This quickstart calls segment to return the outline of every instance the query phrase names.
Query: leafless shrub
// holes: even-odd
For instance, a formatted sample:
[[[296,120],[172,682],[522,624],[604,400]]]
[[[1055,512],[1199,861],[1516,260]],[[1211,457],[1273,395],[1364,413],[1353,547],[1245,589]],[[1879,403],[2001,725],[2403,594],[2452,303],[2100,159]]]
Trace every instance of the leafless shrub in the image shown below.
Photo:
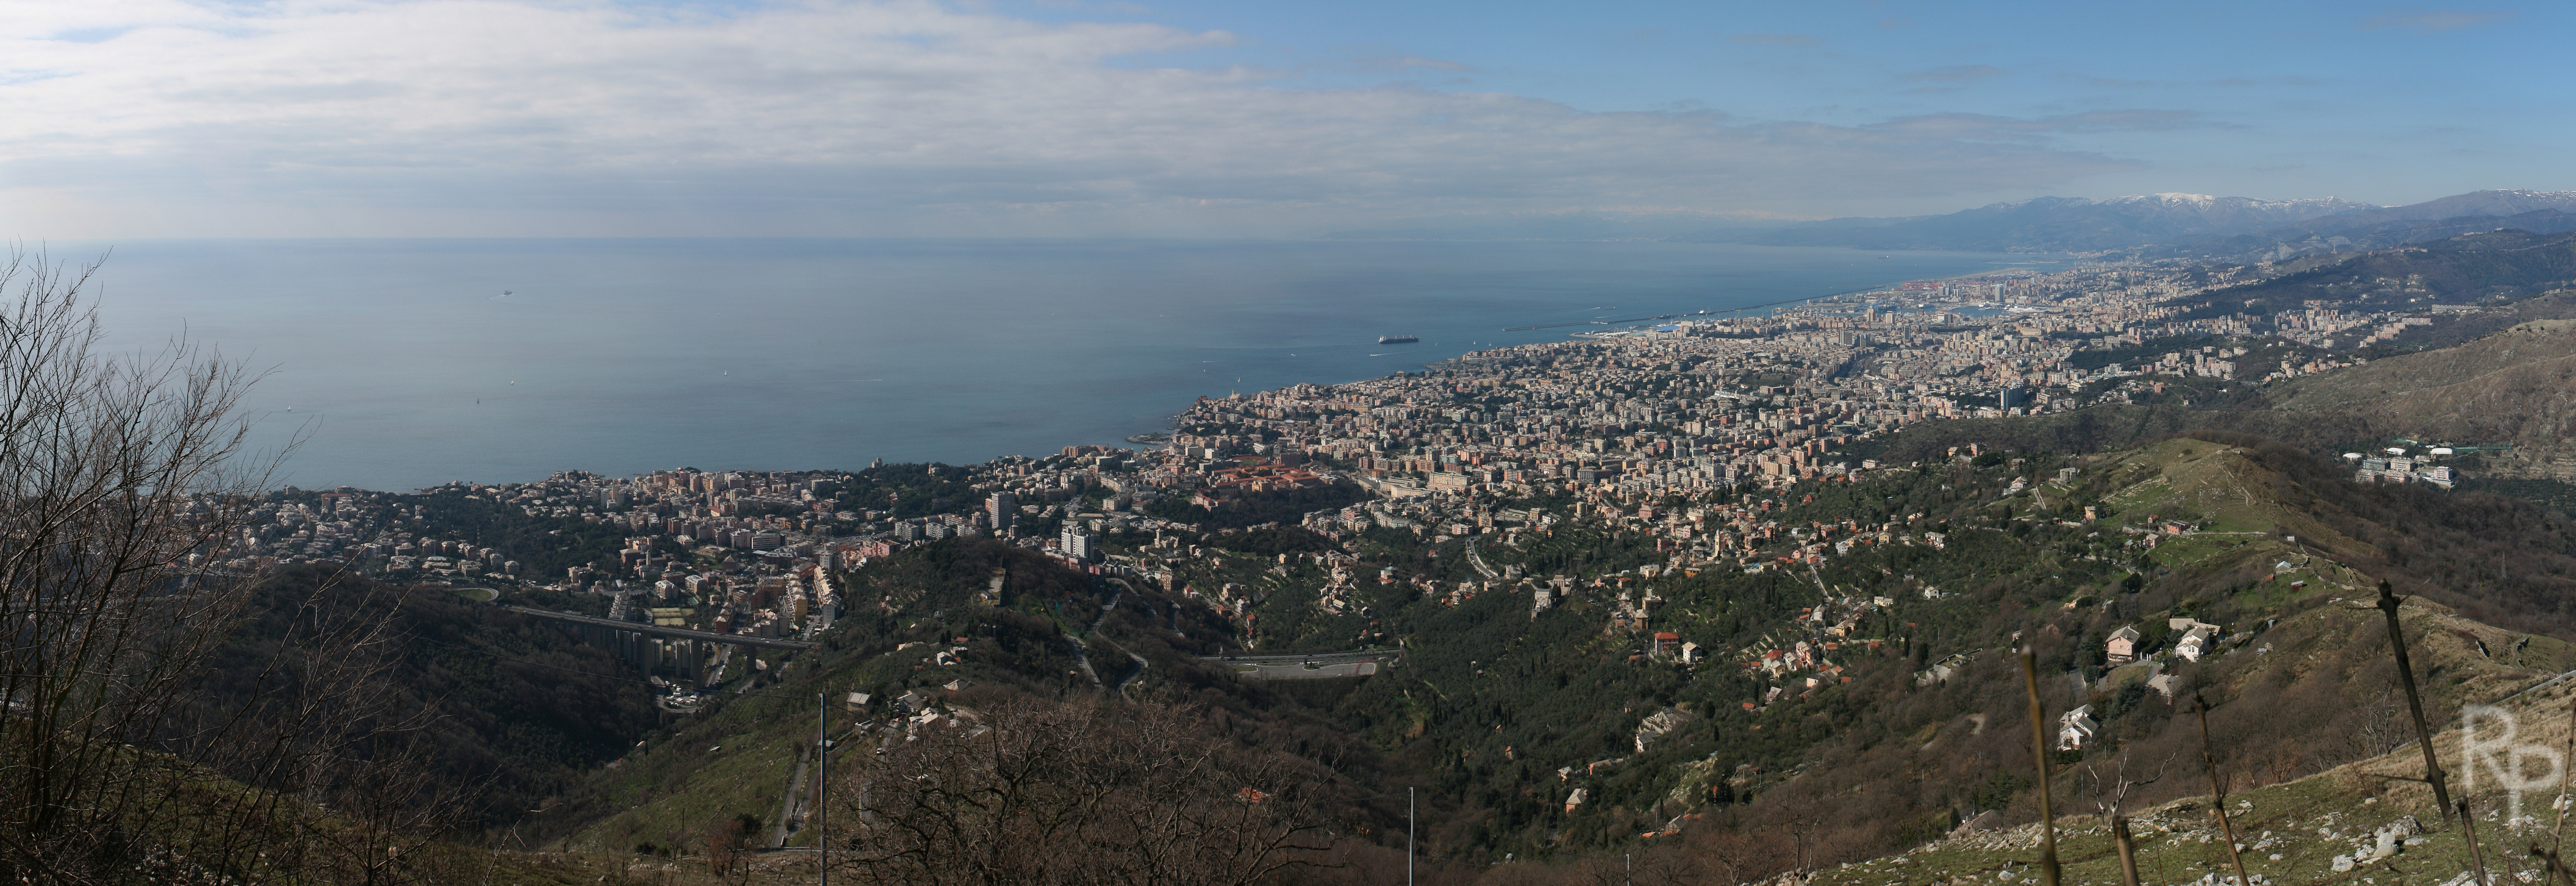
[[[1236,744],[1186,709],[1020,700],[996,704],[981,714],[900,734],[877,757],[836,763],[831,834],[834,877],[883,884],[1152,883],[1250,884],[1288,881],[1293,873],[1319,865],[1331,844],[1328,774],[1299,757]]]
[[[413,877],[438,854],[422,852],[447,788],[431,782],[398,740],[423,717],[369,702],[390,658],[384,627],[399,599],[320,607],[327,581],[292,612],[293,630],[258,660],[221,662],[255,681],[252,703],[209,711],[192,692],[245,620],[261,613],[257,573],[223,566],[280,454],[249,458],[241,398],[257,378],[245,368],[184,340],[134,356],[104,354],[94,306],[84,293],[95,265],[72,272],[16,252],[0,270],[0,339],[0,703],[0,880],[23,883],[327,880],[380,883]]]

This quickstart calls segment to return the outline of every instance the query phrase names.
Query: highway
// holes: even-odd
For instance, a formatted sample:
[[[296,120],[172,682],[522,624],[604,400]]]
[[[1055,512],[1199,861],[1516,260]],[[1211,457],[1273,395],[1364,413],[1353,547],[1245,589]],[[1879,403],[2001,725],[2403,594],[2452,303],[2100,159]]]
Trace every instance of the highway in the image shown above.
[[[1465,543],[1465,549],[1472,567],[1489,580],[1502,578],[1500,574],[1488,567],[1481,557],[1472,538],[1469,538]]]
[[[585,625],[657,636],[698,640],[711,643],[778,649],[817,649],[819,644],[805,641],[718,633],[688,629],[656,626],[649,623],[620,621],[505,604],[498,608],[532,616]]]
[[[1209,656],[1199,657],[1199,661],[1211,663],[1264,665],[1316,663],[1330,664],[1394,658],[1400,656],[1400,650],[1393,648],[1366,648],[1351,651]]]
[[[1400,656],[1399,649],[1363,649],[1354,651],[1199,657],[1202,662],[1227,665],[1245,678],[1259,680],[1292,679],[1310,679],[1371,676],[1381,671],[1387,660]]]

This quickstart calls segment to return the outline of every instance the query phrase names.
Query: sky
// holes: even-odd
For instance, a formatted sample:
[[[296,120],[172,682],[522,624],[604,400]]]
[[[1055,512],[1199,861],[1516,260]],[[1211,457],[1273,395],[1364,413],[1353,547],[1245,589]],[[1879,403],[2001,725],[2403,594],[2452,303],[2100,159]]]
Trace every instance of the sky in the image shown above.
[[[997,236],[1296,237],[1403,222],[1605,212],[1748,220],[1931,214],[2043,195],[2100,197],[2172,191],[2278,199],[2333,196],[2391,206],[2485,188],[2576,189],[2576,82],[2562,63],[2576,5],[2526,2],[2449,7],[2286,2],[2036,3],[1834,2],[1773,3],[1251,2],[712,2],[0,0],[0,235],[23,241],[149,237],[450,236]]]

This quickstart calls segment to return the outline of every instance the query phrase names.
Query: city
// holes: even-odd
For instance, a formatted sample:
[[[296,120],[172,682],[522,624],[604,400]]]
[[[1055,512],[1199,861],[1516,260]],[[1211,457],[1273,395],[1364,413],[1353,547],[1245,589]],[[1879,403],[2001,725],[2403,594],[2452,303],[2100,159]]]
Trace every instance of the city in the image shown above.
[[[2206,310],[2205,293],[2241,282],[2197,268],[2125,264],[1914,283],[1736,316],[1695,316],[1481,352],[1380,379],[1205,398],[1181,411],[1161,445],[1143,450],[1087,445],[971,466],[874,464],[859,472],[714,472],[683,468],[624,478],[569,471],[526,483],[457,483],[411,493],[287,490],[258,506],[218,567],[241,571],[307,564],[465,588],[478,599],[707,634],[809,642],[852,606],[894,613],[897,599],[844,599],[852,576],[908,547],[953,537],[1002,539],[1092,574],[1142,580],[1211,609],[1246,648],[1315,642],[1270,628],[1288,609],[1366,621],[1361,585],[1403,586],[1453,605],[1499,589],[1529,595],[1534,613],[1577,594],[1600,597],[1613,628],[1652,637],[1655,575],[1819,564],[1864,545],[1946,545],[1944,534],[1904,521],[1783,524],[1786,498],[1802,488],[1918,468],[1848,453],[1919,422],[2059,413],[2105,403],[2181,400],[2363,362],[2353,351],[2464,314],[2459,310],[2354,312],[2322,307],[2255,320]],[[1535,574],[1507,554],[1576,527],[1652,537],[1654,560],[1590,574]],[[729,681],[757,682],[767,662],[733,667],[734,649],[660,638],[625,656],[681,699]],[[2368,454],[2360,479],[2452,483],[2442,449]],[[1331,543],[1254,558],[1230,535],[1271,533],[1296,526]],[[1473,580],[1450,582],[1403,561],[1456,540]],[[1872,604],[1863,598],[1811,638],[1825,652]],[[1804,640],[1794,649],[1747,650],[1777,674],[1784,656],[1816,666]],[[1251,522],[1238,500],[1308,505]],[[1365,646],[1388,638],[1361,624],[1336,643]],[[1667,643],[1646,651],[1691,661],[1704,653]]]

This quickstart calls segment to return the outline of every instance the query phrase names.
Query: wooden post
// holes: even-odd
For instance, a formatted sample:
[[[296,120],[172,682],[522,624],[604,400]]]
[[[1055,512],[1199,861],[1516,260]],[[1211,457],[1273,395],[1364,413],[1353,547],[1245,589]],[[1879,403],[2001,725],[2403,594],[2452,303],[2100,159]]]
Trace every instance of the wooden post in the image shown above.
[[[2046,732],[2041,701],[2037,689],[2034,648],[2026,646],[2022,654],[2022,664],[2025,674],[2034,750],[2034,763],[2037,771],[2041,822],[2043,827],[2043,853],[2041,862],[2044,886],[2060,886],[2060,871],[2054,836],[2049,764],[2046,748]]]
[[[2209,707],[2205,700],[2195,694],[2195,702],[2198,709],[2200,734],[2204,749],[2204,760],[2213,787],[2214,805],[2230,857],[2237,874],[2237,886],[2253,886],[2243,865],[2226,807],[2226,796],[2208,729],[2207,718]]]
[[[2568,766],[2571,773],[2562,783],[2562,791],[2553,804],[2558,807],[2557,821],[2554,829],[2550,856],[2553,866],[2553,875],[2561,868],[2555,867],[2559,853],[2563,851],[2563,833],[2568,815],[2568,807],[2576,804],[2569,799],[2570,785],[2576,785],[2576,766]],[[2576,693],[2570,693],[2571,720],[2566,750],[2561,756],[2561,761],[2576,761]],[[2576,880],[2570,880],[2571,886],[2576,886]]]
[[[2458,802],[2458,810],[2469,847],[2471,852],[2475,877],[2475,886],[2490,886],[2484,863],[2482,850],[2476,834],[2473,817],[2469,801],[2464,798]]]
[[[2383,580],[2380,584],[2379,607],[2385,615],[2395,658],[2406,695],[2427,772],[2427,780],[2435,794],[2436,803],[2446,817],[2452,813],[2444,775],[2438,763],[2429,727],[2422,708],[2399,618],[2400,599],[2395,596],[2391,584]]]
[[[2128,820],[2125,815],[2114,815],[2111,821],[2116,843],[2122,864],[2123,886],[2139,886],[2139,875],[2134,850],[2134,843],[2128,827]]]

